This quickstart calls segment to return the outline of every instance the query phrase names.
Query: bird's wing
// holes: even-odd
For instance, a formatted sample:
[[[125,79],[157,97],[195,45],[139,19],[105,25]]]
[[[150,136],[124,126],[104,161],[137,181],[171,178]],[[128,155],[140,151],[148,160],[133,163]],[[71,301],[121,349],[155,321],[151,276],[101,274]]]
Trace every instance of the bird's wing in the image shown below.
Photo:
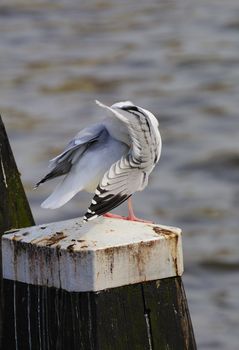
[[[140,169],[136,167],[131,167],[132,161],[132,157],[129,155],[123,156],[120,160],[113,164],[110,168],[104,175],[101,181],[96,190],[90,206],[87,212],[84,217],[84,221],[88,221],[93,219],[108,212],[118,206],[130,197],[133,193],[137,191],[141,188],[145,178],[146,174]]]
[[[146,185],[148,180],[148,176],[159,159],[161,148],[161,138],[158,129],[158,123],[153,114],[148,111],[134,105],[130,102],[121,102],[109,107],[100,102],[96,101],[98,105],[111,111],[127,128],[131,141],[131,146],[128,154],[113,164],[109,170],[104,175],[95,192],[94,197],[88,210],[84,217],[84,221],[88,221],[113,209],[122,203],[135,192],[143,189]]]
[[[143,189],[147,183],[148,175],[152,170],[159,159],[161,148],[161,140],[158,128],[158,124],[156,119],[150,112],[133,105],[131,102],[119,103],[109,107],[97,101],[98,105],[111,111],[127,128],[131,141],[131,147],[128,154],[112,165],[110,169],[104,175],[96,190],[90,206],[84,217],[84,221],[88,221],[106,213],[121,204],[135,192]]]
[[[51,170],[47,175],[36,184],[35,189],[41,184],[53,178],[67,174],[70,170],[72,166],[94,142],[97,142],[102,132],[106,130],[104,124],[96,124],[84,129],[76,135],[74,139],[70,141],[65,150],[59,155],[53,159],[49,161],[49,166]]]

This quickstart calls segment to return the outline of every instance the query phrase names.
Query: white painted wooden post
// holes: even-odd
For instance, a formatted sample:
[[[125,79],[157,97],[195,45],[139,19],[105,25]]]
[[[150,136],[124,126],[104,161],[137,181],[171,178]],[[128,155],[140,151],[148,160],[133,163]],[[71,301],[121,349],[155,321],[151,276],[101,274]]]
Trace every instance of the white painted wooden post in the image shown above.
[[[181,237],[181,229],[148,224],[137,223],[114,219],[101,218],[83,225],[79,219],[22,229],[12,233],[4,235],[2,240],[3,250],[3,278],[30,284],[61,288],[67,291],[83,292],[88,291],[99,291],[104,289],[181,275],[183,271],[183,263]]]
[[[130,222],[116,219],[100,218],[86,224],[82,224],[82,219],[76,219],[21,229],[5,234],[2,239],[3,267],[3,275],[6,282],[12,281],[22,286],[32,286],[35,290],[33,294],[41,289],[41,299],[45,288],[49,294],[52,289],[64,291],[67,300],[69,295],[70,301],[77,294],[82,301],[87,294],[87,313],[93,313],[93,318],[97,319],[97,324],[91,321],[91,330],[93,338],[91,348],[83,336],[81,328],[77,337],[83,341],[80,349],[111,349],[110,346],[106,346],[106,335],[102,339],[97,330],[101,323],[100,316],[106,309],[115,307],[117,297],[109,301],[110,295],[117,292],[126,295],[127,308],[124,312],[129,315],[136,312],[132,305],[132,311],[129,300],[132,290],[127,286],[132,285],[142,289],[150,285],[150,292],[143,295],[142,304],[142,312],[145,323],[145,331],[139,328],[138,332],[145,333],[145,339],[140,339],[141,349],[151,349],[154,342],[155,349],[160,349],[155,343],[162,341],[166,345],[165,340],[155,340],[151,326],[156,329],[159,325],[151,325],[154,321],[150,319],[145,299],[148,295],[150,304],[151,297],[148,293],[155,293],[151,289],[159,286],[159,281],[166,279],[170,281],[183,273],[183,263],[181,230],[177,228],[151,224]],[[71,346],[72,349],[77,348],[77,342],[73,343],[76,330],[68,330],[67,335],[60,342],[59,334],[54,336],[61,344],[55,349]],[[179,317],[186,317],[191,332],[185,334],[195,346],[189,315],[184,304],[184,315]],[[31,324],[29,308],[33,307],[27,301],[28,315],[28,325],[24,327],[28,332],[28,337],[32,337],[31,331],[35,326]],[[44,327],[46,327],[45,320],[48,309],[40,303],[38,309],[42,307],[43,311],[38,311],[40,319],[44,319]],[[72,327],[81,322],[79,318],[85,307],[85,302],[83,306],[79,306],[77,319]],[[132,337],[130,344],[131,348],[137,348],[138,336]],[[121,329],[116,337],[117,341],[122,342],[119,337],[123,338],[127,331]],[[129,349],[124,342],[118,348],[115,340],[112,349]],[[46,340],[43,349],[52,349],[50,337],[47,344]],[[121,327],[117,322],[118,326],[111,330],[112,334]],[[115,318],[120,308],[111,313]],[[37,337],[44,336],[49,330],[47,329]],[[121,295],[122,306],[126,302]],[[16,336],[23,335],[21,329]],[[34,338],[28,344],[33,344]],[[174,348],[168,344],[168,349]],[[154,287],[152,287],[152,283],[156,283]],[[53,311],[59,314],[59,310]],[[103,306],[103,311],[99,312]],[[15,331],[19,329],[19,324]]]

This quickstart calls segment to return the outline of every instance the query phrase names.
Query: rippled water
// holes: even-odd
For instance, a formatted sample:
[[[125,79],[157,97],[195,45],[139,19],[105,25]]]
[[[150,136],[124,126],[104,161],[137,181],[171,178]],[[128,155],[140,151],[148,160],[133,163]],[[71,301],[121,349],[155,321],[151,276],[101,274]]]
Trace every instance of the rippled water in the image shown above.
[[[185,285],[199,349],[238,349],[239,307],[239,256],[238,252],[239,164],[239,13],[239,4],[237,0],[218,1],[208,0],[198,2],[191,0],[139,1],[94,1],[80,5],[76,0],[60,1],[29,1],[13,0],[0,2],[0,110],[7,128],[15,155],[36,221],[40,223],[75,217],[83,214],[91,198],[83,193],[60,210],[48,211],[39,208],[40,203],[50,192],[54,184],[50,183],[34,192],[32,187],[46,171],[48,159],[54,157],[77,131],[102,117],[102,111],[93,103],[96,98],[108,104],[121,100],[129,99],[155,113],[159,119],[163,142],[163,151],[161,161],[151,177],[150,185],[144,192],[136,195],[135,207],[138,214],[160,223],[182,227],[184,232]]]

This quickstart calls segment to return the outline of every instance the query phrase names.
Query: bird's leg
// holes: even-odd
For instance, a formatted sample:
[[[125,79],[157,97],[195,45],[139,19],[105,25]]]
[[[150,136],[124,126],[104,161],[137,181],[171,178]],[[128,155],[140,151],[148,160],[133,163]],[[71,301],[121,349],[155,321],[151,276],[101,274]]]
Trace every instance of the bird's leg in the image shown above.
[[[126,217],[115,214],[110,213],[110,212],[103,214],[103,217],[112,218],[121,219],[131,221],[133,221],[145,223],[151,223],[153,222],[137,218],[134,214],[132,202],[132,198],[130,197],[128,200],[128,209],[129,215]]]
[[[132,202],[132,198],[130,197],[129,196],[128,203],[128,210],[129,214],[127,218],[125,218],[126,220],[140,222],[148,223],[152,223],[153,222],[137,218],[134,214]]]

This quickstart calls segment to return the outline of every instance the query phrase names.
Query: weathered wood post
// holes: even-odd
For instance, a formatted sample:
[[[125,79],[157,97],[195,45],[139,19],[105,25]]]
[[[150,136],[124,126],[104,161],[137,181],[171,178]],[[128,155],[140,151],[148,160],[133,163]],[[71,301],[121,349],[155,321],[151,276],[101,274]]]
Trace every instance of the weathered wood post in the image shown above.
[[[100,218],[83,225],[82,220],[78,219],[26,228],[4,235],[2,240],[3,258],[4,289],[6,308],[4,327],[4,341],[7,349],[40,350],[68,349],[87,350],[167,350],[192,350],[196,349],[192,326],[182,282],[183,265],[181,229],[156,225],[129,222],[115,219]]]
[[[0,237],[7,230],[14,228],[26,227],[34,224],[34,222],[28,202],[20,179],[20,175],[17,168],[11,149],[5,129],[0,115]],[[2,313],[3,303],[2,286],[1,241],[0,242],[0,347],[1,349],[2,329],[2,322],[3,318]]]

